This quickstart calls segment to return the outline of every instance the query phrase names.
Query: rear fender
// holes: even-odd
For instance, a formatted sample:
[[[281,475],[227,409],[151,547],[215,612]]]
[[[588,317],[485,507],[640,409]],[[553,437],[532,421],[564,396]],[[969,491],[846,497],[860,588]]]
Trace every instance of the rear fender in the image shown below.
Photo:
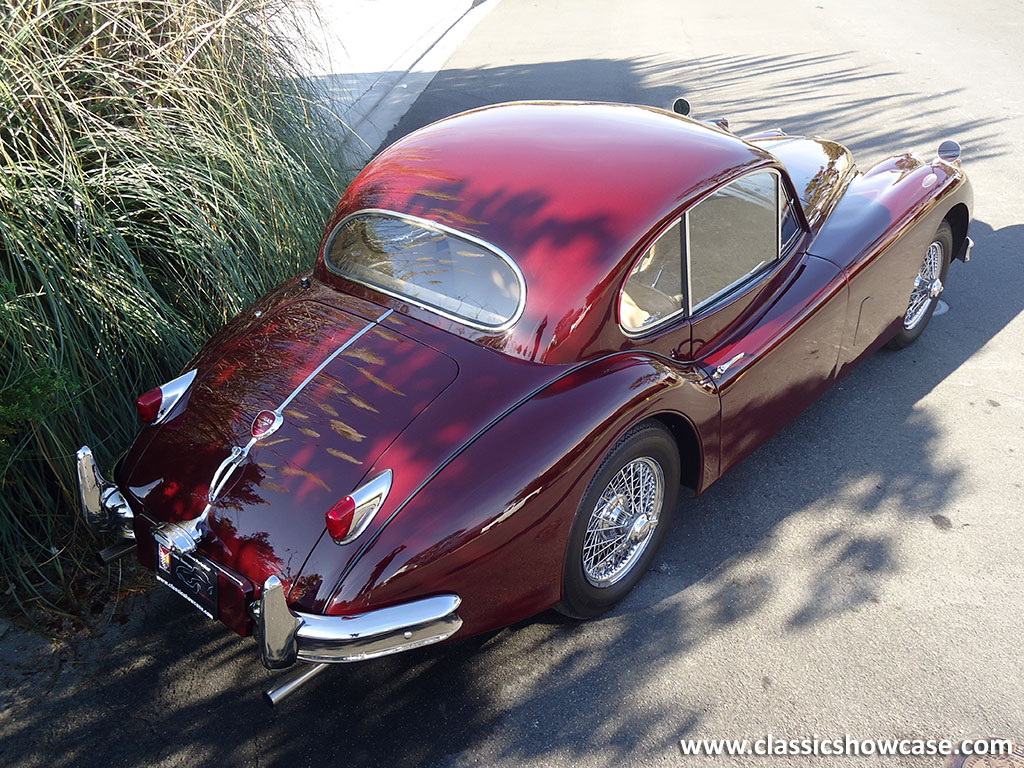
[[[563,563],[573,517],[590,481],[608,450],[634,423],[661,413],[684,413],[710,454],[716,457],[720,410],[717,394],[701,372],[681,370],[666,360],[633,353],[601,358],[558,379],[505,414],[457,453],[395,515],[345,576],[326,609],[329,614],[351,613],[437,593],[457,593],[462,599],[463,636],[507,625],[555,605],[561,598]],[[717,472],[717,465],[702,471]]]

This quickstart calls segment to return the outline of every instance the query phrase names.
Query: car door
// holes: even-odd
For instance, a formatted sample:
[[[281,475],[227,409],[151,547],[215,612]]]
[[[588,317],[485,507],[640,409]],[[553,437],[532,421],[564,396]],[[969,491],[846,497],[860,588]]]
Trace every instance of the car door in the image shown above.
[[[843,271],[828,261],[805,253],[806,229],[796,201],[778,170],[769,168],[748,173],[720,187],[689,208],[683,217],[687,304],[690,319],[692,359],[703,367],[718,389],[721,400],[721,442],[720,469],[723,473],[775,433],[826,389],[834,377],[845,321],[847,286]]]

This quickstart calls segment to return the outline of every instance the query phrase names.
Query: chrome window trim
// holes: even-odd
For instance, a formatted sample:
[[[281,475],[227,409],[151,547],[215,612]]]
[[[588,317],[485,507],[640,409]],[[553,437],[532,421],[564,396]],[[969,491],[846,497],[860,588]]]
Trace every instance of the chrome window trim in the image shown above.
[[[736,290],[749,282],[753,282],[763,274],[771,270],[769,269],[780,262],[777,256],[776,259],[761,264],[754,270],[746,274],[739,278],[691,309],[690,316],[692,317],[703,312],[709,308],[717,305],[721,300],[726,298],[733,294]]]
[[[525,310],[527,289],[525,278],[517,263],[503,250],[481,239],[442,224],[416,216],[382,208],[364,208],[345,216],[333,229],[326,240],[323,252],[325,266],[329,272],[343,279],[397,299],[471,328],[489,332],[501,332],[509,329],[516,324]],[[519,289],[519,300],[515,311],[509,319],[498,325],[493,325],[477,322],[444,310],[421,300],[389,290],[371,282],[360,279],[334,268],[329,258],[329,254],[335,238],[342,228],[353,218],[371,214],[383,215],[411,222],[420,226],[450,235],[474,244],[497,256],[511,268],[516,278]]]
[[[769,173],[776,178],[776,242],[777,248],[775,257],[770,261],[763,263],[706,299],[696,305],[690,306],[688,316],[692,317],[716,305],[747,283],[753,281],[782,260],[781,239],[781,215],[780,194],[783,184],[780,171],[773,167],[762,167],[737,177],[718,187],[695,203],[687,211],[687,246],[689,245],[689,228],[688,213],[714,194],[742,180],[760,173]],[[686,269],[688,281],[692,272],[690,248],[687,247],[686,257]],[[692,301],[692,294],[687,293],[687,302]]]
[[[691,306],[692,296],[692,282],[690,261],[691,245],[689,212],[696,204],[689,207],[683,214],[682,218],[684,230],[684,252],[683,267],[686,278],[686,287],[685,300],[683,309],[688,317],[692,316]]]
[[[789,253],[808,231],[805,227],[803,217],[796,214],[796,209],[799,207],[802,213],[802,203],[790,194],[779,172],[779,187],[789,204],[790,208],[794,211],[793,215],[797,225],[797,228],[787,241],[783,244],[781,240],[782,232],[782,227],[783,209],[781,205],[781,195],[779,198],[778,210],[779,220],[779,239],[780,243],[779,254],[779,258]]]
[[[783,208],[781,204],[782,192],[782,180],[780,175],[776,173],[776,186],[775,193],[777,242],[777,251],[775,261],[778,261],[782,255],[782,243],[781,239],[782,233],[782,214]]]
[[[684,305],[677,310],[661,318],[651,325],[637,329],[630,329],[622,323],[621,316],[622,297],[625,292],[626,285],[636,266],[652,248],[678,224],[682,222],[681,230],[684,234],[685,240],[683,247],[688,247],[688,230],[685,220],[686,212],[672,219],[660,229],[659,233],[641,253],[639,258],[635,260],[619,290],[616,308],[617,321],[622,332],[631,339],[641,338],[677,317],[681,314],[685,315],[689,294],[689,285],[684,286],[685,293]],[[687,272],[687,282],[689,277]]]
[[[687,213],[726,187],[751,176],[761,173],[771,173],[775,178],[775,258],[742,275],[720,291],[697,304],[689,307],[689,317],[717,306],[743,286],[754,281],[782,260],[782,211],[780,191],[784,189],[781,172],[777,168],[761,167],[736,177],[715,188],[687,209]],[[687,237],[686,264],[686,275],[687,281],[692,270],[690,266],[689,233],[689,223],[687,219],[686,230]],[[693,294],[687,294],[687,303]],[[786,190],[786,198],[790,197]]]
[[[796,230],[787,242],[783,245],[781,250],[783,255],[787,255],[796,245],[802,238],[806,234],[806,230],[801,228]]]
[[[783,246],[781,242],[782,194],[792,204],[796,204],[785,185],[780,169],[770,166],[761,166],[740,175],[703,194],[679,215],[673,218],[660,231],[634,262],[620,287],[616,311],[619,328],[627,338],[636,339],[650,335],[682,316],[689,318],[716,305],[744,284],[760,276],[772,266],[777,265],[806,231],[798,217],[798,232]],[[708,198],[727,187],[748,177],[767,172],[776,177],[776,212],[777,252],[774,259],[742,277],[722,290],[695,306],[691,306],[692,296],[692,279],[689,213]],[[638,330],[631,330],[621,323],[621,303],[626,284],[638,262],[676,223],[682,221],[684,242],[685,304],[680,309],[659,319],[656,323]]]

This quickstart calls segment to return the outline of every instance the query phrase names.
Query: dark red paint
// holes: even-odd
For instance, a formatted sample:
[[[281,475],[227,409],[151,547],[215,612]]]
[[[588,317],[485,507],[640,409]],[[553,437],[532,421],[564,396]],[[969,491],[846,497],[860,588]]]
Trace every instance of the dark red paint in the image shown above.
[[[618,105],[520,104],[478,110],[434,124],[403,139],[370,163],[347,190],[327,228],[359,208],[385,208],[430,219],[497,245],[520,265],[527,283],[526,312],[510,331],[480,332],[326,272],[321,256],[308,289],[290,280],[229,324],[196,358],[197,382],[163,425],[143,429],[119,470],[119,483],[135,510],[138,541],[148,544],[152,522],[196,518],[203,510],[213,472],[233,446],[245,445],[258,412],[276,408],[329,354],[390,308],[392,314],[324,369],[285,410],[282,427],[257,443],[214,507],[199,551],[221,567],[222,620],[244,635],[252,628],[243,608],[271,573],[286,582],[293,607],[314,612],[353,613],[445,591],[460,595],[464,636],[520,620],[559,602],[568,532],[587,485],[610,446],[640,419],[660,418],[679,438],[686,481],[699,493],[785,424],[860,358],[895,334],[926,246],[944,216],[962,222],[954,231],[962,243],[972,204],[970,185],[958,167],[898,156],[860,174],[841,145],[771,132],[748,141],[659,110]],[[618,293],[632,265],[659,231],[704,194],[754,168],[777,168],[802,208],[806,231],[794,248],[756,280],[713,308],[639,339],[625,337],[617,322]],[[340,547],[326,532],[326,513],[370,476],[386,469],[394,470],[391,492],[364,534]],[[718,379],[714,368],[741,353],[745,356]],[[155,567],[149,544],[138,549],[144,565]]]

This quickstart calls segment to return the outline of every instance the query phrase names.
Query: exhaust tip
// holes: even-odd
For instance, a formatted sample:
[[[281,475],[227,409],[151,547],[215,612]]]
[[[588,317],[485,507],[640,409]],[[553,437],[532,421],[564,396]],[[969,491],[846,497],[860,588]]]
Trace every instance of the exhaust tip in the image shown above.
[[[275,707],[284,699],[311,680],[327,667],[328,663],[302,663],[300,668],[273,687],[263,692],[262,698],[270,707]]]
[[[126,540],[108,547],[96,553],[96,557],[97,561],[101,567],[105,567],[136,549],[136,542],[133,540]]]

